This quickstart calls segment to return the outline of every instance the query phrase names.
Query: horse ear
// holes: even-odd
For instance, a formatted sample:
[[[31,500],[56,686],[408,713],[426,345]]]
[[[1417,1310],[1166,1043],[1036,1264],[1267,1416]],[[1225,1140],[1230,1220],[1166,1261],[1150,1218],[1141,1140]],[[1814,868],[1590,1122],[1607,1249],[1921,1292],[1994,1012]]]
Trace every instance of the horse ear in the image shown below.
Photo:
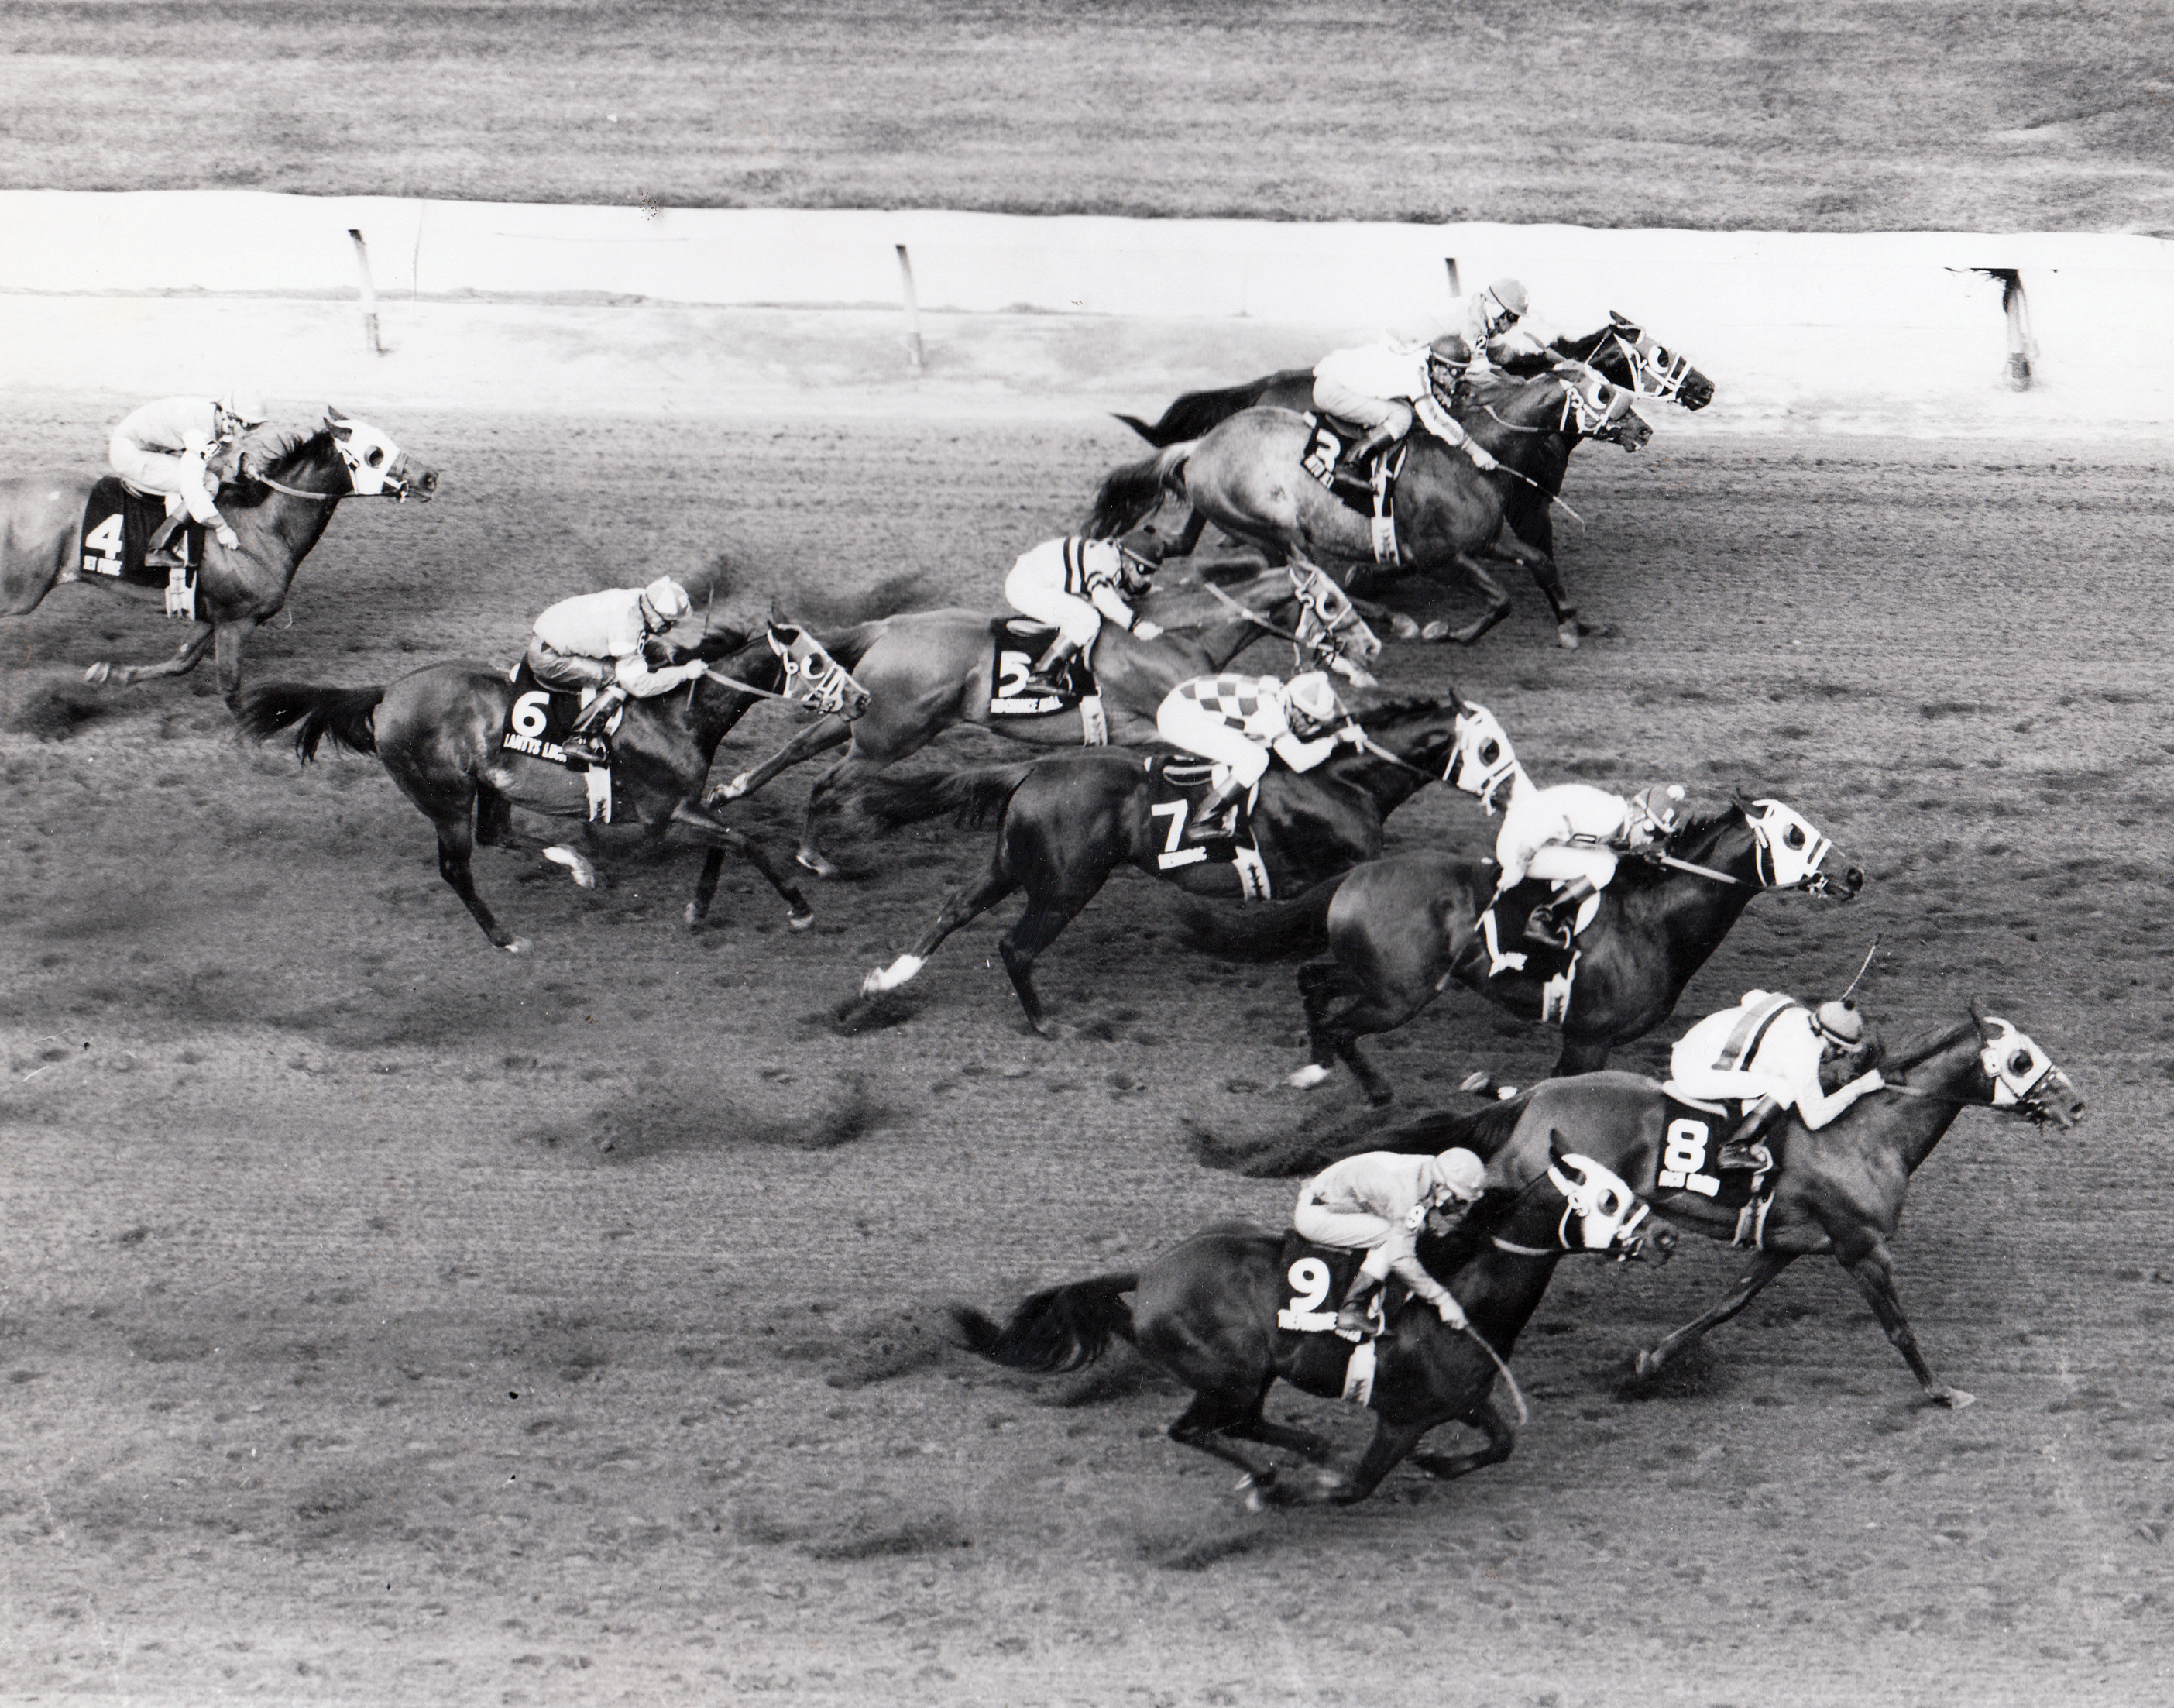
[[[1731,786],[1730,800],[1732,805],[1748,819],[1758,816],[1756,803],[1740,786]]]
[[[334,404],[327,403],[325,413],[325,422],[327,427],[337,429],[351,425],[351,419]]]
[[[1989,1041],[1987,1018],[1974,996],[1968,1003],[1968,1013],[1982,1041]]]
[[[1582,1181],[1582,1171],[1576,1169],[1568,1161],[1566,1148],[1567,1142],[1561,1132],[1550,1127],[1549,1136],[1549,1158],[1554,1165],[1572,1174]]]

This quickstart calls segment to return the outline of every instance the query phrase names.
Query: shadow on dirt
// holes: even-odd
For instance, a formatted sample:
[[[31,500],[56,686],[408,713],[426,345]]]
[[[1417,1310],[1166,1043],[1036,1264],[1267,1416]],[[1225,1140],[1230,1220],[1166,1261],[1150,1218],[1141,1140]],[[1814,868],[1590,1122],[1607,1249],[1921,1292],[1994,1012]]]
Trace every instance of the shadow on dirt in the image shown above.
[[[814,1152],[835,1149],[856,1142],[897,1118],[900,1112],[874,1095],[863,1073],[844,1074],[824,1104],[809,1114],[780,1116],[754,1113],[714,1094],[661,1089],[634,1100],[599,1105],[585,1116],[528,1127],[518,1138],[549,1147],[587,1143],[616,1162],[634,1162],[679,1153],[711,1151],[740,1144],[756,1144]]]
[[[89,725],[114,716],[126,703],[83,682],[74,673],[57,671],[27,672],[0,687],[0,729],[46,740],[64,740]]]
[[[1303,1118],[1294,1129],[1263,1138],[1225,1136],[1195,1116],[1181,1116],[1180,1122],[1194,1159],[1203,1165],[1256,1178],[1294,1178],[1311,1175],[1343,1157],[1382,1147],[1384,1132],[1399,1116],[1391,1110],[1348,1106],[1324,1108]]]

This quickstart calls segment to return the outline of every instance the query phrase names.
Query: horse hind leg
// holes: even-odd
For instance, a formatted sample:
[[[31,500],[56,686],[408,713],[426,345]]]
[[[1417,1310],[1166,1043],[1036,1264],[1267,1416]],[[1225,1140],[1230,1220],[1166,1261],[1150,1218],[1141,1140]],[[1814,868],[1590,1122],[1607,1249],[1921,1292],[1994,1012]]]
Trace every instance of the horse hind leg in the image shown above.
[[[1458,552],[1452,560],[1489,603],[1489,610],[1473,624],[1457,630],[1441,621],[1429,623],[1423,630],[1421,637],[1430,641],[1447,640],[1460,645],[1473,645],[1511,614],[1515,607],[1506,588],[1489,572],[1479,559],[1468,553]]]
[[[944,901],[936,920],[909,951],[898,956],[890,966],[869,972],[862,981],[859,996],[867,997],[897,988],[916,976],[931,954],[949,935],[1010,894],[1016,886],[999,851],[979,884],[955,892]]]
[[[1068,893],[1031,898],[1027,909],[1016,926],[999,938],[998,951],[1032,1029],[1044,1037],[1063,1038],[1073,1035],[1073,1028],[1048,1022],[1031,977],[1032,965],[1082,909],[1095,890],[1081,894]]]
[[[473,808],[465,801],[457,813],[434,812],[431,815],[437,831],[440,873],[495,946],[516,954],[526,951],[528,943],[503,929],[476,890],[470,866],[474,839],[471,824]]]
[[[684,801],[674,806],[668,821],[690,829],[700,840],[710,846],[713,859],[729,851],[755,868],[788,906],[788,926],[796,932],[808,928],[814,921],[814,911],[788,873],[773,861],[761,844],[718,820],[690,802]],[[699,881],[696,895],[682,916],[691,929],[707,911],[708,900]],[[706,862],[702,876],[712,897],[716,881]]]
[[[84,681],[100,686],[116,679],[123,687],[154,678],[184,674],[193,670],[213,645],[217,630],[208,620],[194,624],[171,658],[156,665],[116,668],[105,660],[95,662],[85,670]]]
[[[1241,1452],[1229,1438],[1234,1435],[1263,1439],[1254,1433],[1255,1425],[1272,1430],[1260,1415],[1270,1381],[1252,1389],[1213,1388],[1198,1391],[1184,1413],[1167,1428],[1171,1440],[1206,1451],[1240,1467],[1247,1475],[1238,1486],[1249,1493],[1249,1505],[1261,1505],[1263,1497],[1273,1499],[1276,1485],[1277,1468]]]
[[[1707,1312],[1666,1335],[1651,1349],[1640,1351],[1634,1359],[1634,1375],[1641,1380],[1654,1376],[1680,1349],[1702,1337],[1706,1332],[1739,1314],[1760,1290],[1794,1260],[1796,1253],[1762,1251],[1756,1253],[1732,1289]]]
[[[1486,1434],[1487,1445],[1467,1453],[1453,1456],[1414,1453],[1413,1463],[1427,1475],[1437,1480],[1451,1480],[1509,1458],[1514,1451],[1516,1434],[1490,1399],[1458,1420]]]

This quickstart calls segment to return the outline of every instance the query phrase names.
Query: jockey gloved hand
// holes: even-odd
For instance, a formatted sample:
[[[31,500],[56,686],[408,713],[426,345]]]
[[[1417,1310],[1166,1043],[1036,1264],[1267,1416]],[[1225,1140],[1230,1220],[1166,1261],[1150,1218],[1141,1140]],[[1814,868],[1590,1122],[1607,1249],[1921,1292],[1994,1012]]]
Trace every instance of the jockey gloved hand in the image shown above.
[[[1483,472],[1490,472],[1501,467],[1499,462],[1483,446],[1474,441],[1468,441],[1465,448],[1475,467]]]
[[[1446,1324],[1461,1332],[1468,1327],[1468,1320],[1454,1296],[1445,1290],[1431,1301],[1441,1320]]]
[[[238,549],[239,542],[238,536],[230,526],[222,522],[216,527],[214,536],[219,544],[226,549],[232,550]]]
[[[1335,732],[1336,738],[1348,743],[1355,749],[1363,749],[1366,743],[1366,737],[1363,729],[1355,719],[1348,721]]]
[[[1165,633],[1161,626],[1144,619],[1136,620],[1131,631],[1139,639],[1151,640]]]

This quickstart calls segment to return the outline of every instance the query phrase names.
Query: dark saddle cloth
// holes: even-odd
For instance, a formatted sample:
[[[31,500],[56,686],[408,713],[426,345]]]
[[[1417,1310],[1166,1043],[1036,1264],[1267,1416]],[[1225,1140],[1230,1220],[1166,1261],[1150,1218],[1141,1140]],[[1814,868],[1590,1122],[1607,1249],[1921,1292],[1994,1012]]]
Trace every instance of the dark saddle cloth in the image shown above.
[[[1045,692],[1038,684],[1031,691],[1026,688],[1035,662],[1057,638],[1057,630],[1021,617],[993,619],[991,627],[994,652],[992,672],[992,691],[989,708],[990,716],[1035,716],[1070,710],[1100,692],[1084,655],[1074,654],[1061,666],[1059,690]]]
[[[106,475],[95,484],[87,501],[81,530],[78,574],[148,588],[167,587],[170,572],[165,566],[147,567],[144,561],[149,537],[166,516],[165,495],[138,493],[116,475]],[[203,560],[206,527],[186,520],[170,538],[169,548],[184,556],[192,582]]]
[[[1277,1289],[1279,1341],[1288,1381],[1312,1392],[1338,1395],[1343,1390],[1355,1343],[1333,1332],[1338,1307],[1366,1256],[1363,1251],[1322,1246],[1306,1240],[1294,1230],[1285,1232],[1279,1254]],[[1375,1292],[1386,1320],[1393,1319],[1410,1297],[1410,1289],[1393,1276]]]
[[[538,682],[525,658],[511,675],[514,696],[500,743],[501,749],[577,770],[591,769],[587,761],[567,755],[562,745],[583,705],[579,691],[550,688]]]
[[[1258,855],[1250,819],[1252,797],[1240,797],[1233,835],[1203,843],[1185,843],[1184,834],[1199,811],[1201,802],[1213,791],[1214,763],[1191,758],[1158,756],[1147,761],[1151,783],[1149,809],[1152,821],[1160,833],[1157,844],[1160,866],[1165,870],[1183,864],[1235,862],[1243,851]]]
[[[1366,438],[1366,428],[1317,411],[1303,415],[1311,432],[1307,447],[1301,458],[1302,468],[1349,509],[1368,518],[1389,513],[1393,505],[1396,482],[1409,449],[1409,435],[1371,454],[1364,468],[1355,472],[1338,468],[1346,451]]]
[[[1551,901],[1555,888],[1549,880],[1527,878],[1492,903],[1493,940],[1501,952],[1524,956],[1522,968],[1504,967],[1495,977],[1528,977],[1542,982],[1566,975],[1577,955],[1576,940],[1567,950],[1554,943],[1528,940],[1525,929],[1534,910]],[[1474,868],[1471,893],[1475,920],[1481,928],[1474,949],[1483,973],[1494,965],[1485,953],[1488,914],[1501,869],[1493,862],[1484,862]]]
[[[1786,1123],[1777,1123],[1760,1139],[1776,1159],[1774,1170],[1756,1172],[1744,1169],[1719,1170],[1713,1165],[1722,1145],[1741,1122],[1745,1105],[1735,1099],[1710,1105],[1687,1102],[1664,1091],[1667,1119],[1652,1191],[1691,1193],[1721,1208],[1740,1209],[1770,1183],[1782,1165]]]

